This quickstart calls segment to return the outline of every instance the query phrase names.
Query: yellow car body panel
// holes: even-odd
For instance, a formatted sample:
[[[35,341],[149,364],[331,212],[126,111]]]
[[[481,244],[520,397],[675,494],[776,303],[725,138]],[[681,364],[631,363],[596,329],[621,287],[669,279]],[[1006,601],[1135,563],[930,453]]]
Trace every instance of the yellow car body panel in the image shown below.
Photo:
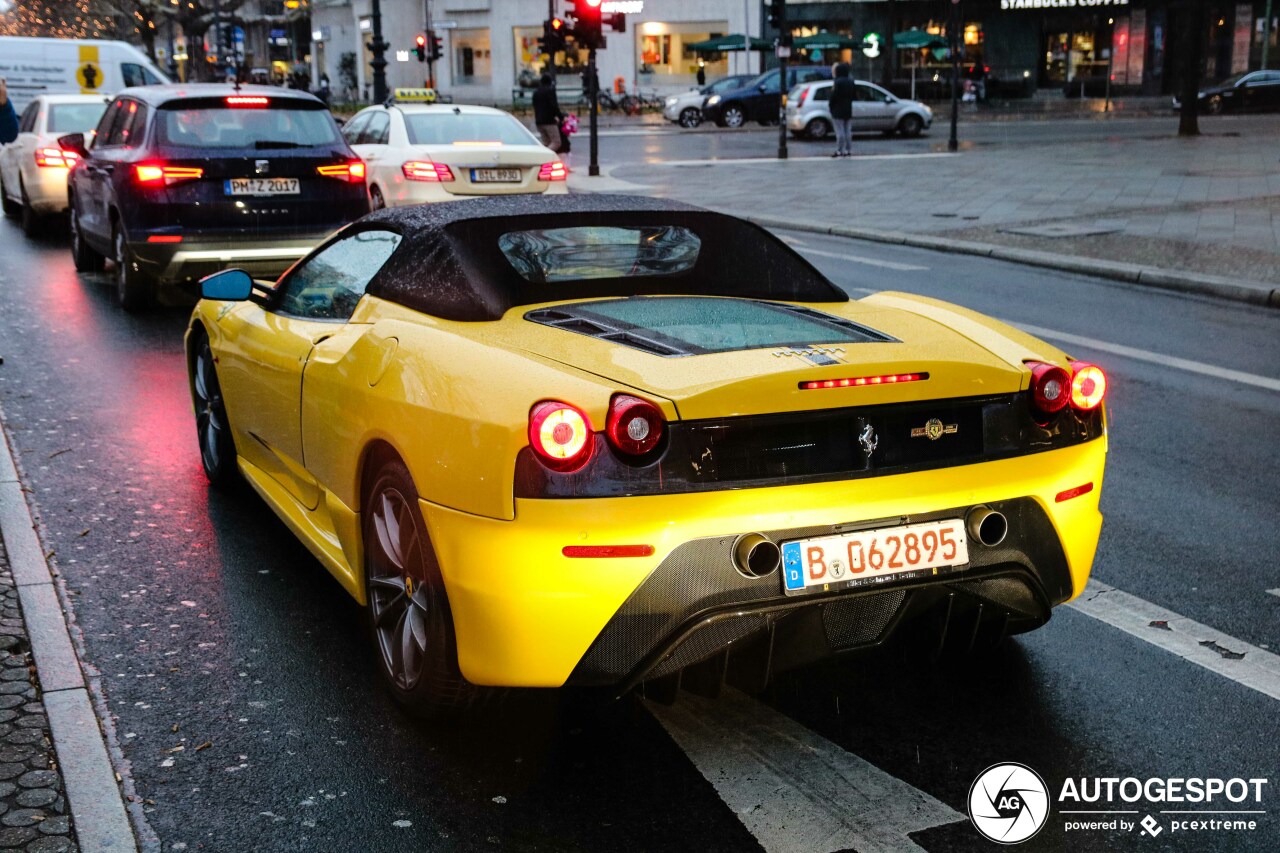
[[[797,528],[915,515],[948,508],[1032,496],[1054,522],[1066,554],[1075,596],[1088,580],[1102,519],[1098,506],[1106,449],[1105,437],[1075,447],[974,465],[901,475],[770,488],[602,499],[518,501],[515,521],[499,521],[460,513],[422,501],[423,510],[444,573],[458,639],[461,672],[473,683],[547,687],[562,685],[600,631],[633,592],[677,545],[701,537],[733,537],[751,531]],[[569,559],[560,552],[565,545],[648,544],[656,548],[651,558]],[[1092,492],[1057,504],[1057,493],[1091,482]]]

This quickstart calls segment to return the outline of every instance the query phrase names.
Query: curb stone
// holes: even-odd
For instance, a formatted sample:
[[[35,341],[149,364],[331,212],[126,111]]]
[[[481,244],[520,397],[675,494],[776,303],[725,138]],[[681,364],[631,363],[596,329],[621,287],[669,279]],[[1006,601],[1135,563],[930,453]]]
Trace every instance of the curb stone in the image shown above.
[[[1099,277],[1162,290],[1209,296],[1263,307],[1280,308],[1280,286],[1204,274],[1164,269],[1142,265],[1039,251],[930,235],[889,232],[872,229],[826,225],[821,223],[764,216],[746,216],[748,220],[764,227],[820,234],[955,253],[973,255]]]

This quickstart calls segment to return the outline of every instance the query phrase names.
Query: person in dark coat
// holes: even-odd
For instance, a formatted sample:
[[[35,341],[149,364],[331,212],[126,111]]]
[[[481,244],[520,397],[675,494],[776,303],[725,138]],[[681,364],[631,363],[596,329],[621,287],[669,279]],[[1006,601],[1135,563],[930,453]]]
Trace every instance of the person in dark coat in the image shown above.
[[[847,63],[841,62],[834,65],[832,90],[829,102],[829,108],[837,140],[837,147],[833,157],[847,157],[852,155],[852,126],[853,118],[852,105],[857,93],[857,88],[851,77],[851,66]]]
[[[17,138],[19,129],[19,122],[17,114],[12,102],[9,98],[7,90],[7,83],[4,78],[0,78],[0,144],[12,142]]]
[[[533,94],[532,99],[536,127],[543,145],[560,154],[562,144],[559,124],[565,119],[559,104],[552,75],[544,72],[540,79],[540,84]]]

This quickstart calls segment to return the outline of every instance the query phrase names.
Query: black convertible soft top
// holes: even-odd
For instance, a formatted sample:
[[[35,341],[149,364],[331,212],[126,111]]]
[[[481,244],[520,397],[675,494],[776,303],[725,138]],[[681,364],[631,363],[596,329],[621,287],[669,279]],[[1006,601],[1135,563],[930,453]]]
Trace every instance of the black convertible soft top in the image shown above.
[[[444,319],[467,321],[496,320],[514,306],[568,299],[644,295],[730,296],[756,299],[813,302],[845,302],[849,297],[777,237],[747,221],[678,202],[637,196],[605,194],[495,196],[454,202],[379,210],[347,228],[342,234],[369,229],[389,229],[405,238],[367,287],[368,293]],[[498,244],[504,234],[535,229],[567,228],[581,226],[686,227],[702,242],[696,262],[689,269],[673,274],[530,283],[511,263]]]

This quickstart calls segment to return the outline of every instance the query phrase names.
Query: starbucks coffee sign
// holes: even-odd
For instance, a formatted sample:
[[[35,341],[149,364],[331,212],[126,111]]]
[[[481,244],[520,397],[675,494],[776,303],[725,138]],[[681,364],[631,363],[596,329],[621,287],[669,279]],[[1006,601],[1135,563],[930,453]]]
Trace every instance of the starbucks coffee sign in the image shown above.
[[[1001,0],[1001,10],[1032,10],[1047,9],[1116,7],[1129,5],[1129,0]]]

